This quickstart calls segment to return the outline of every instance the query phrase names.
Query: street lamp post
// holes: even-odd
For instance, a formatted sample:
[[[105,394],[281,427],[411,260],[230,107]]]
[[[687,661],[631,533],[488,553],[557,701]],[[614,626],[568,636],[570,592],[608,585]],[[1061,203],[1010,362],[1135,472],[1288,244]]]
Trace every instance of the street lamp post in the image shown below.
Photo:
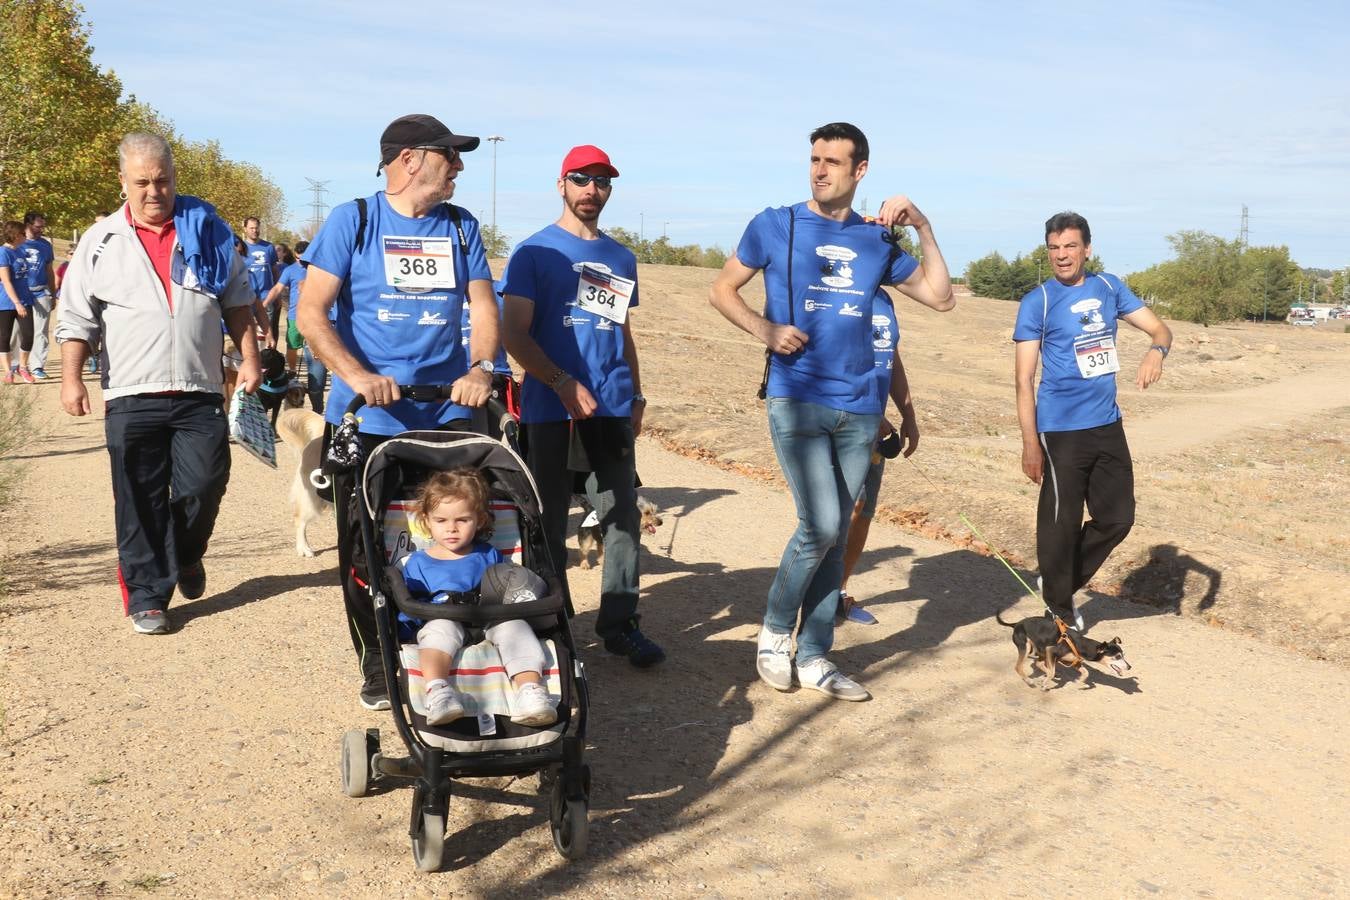
[[[666,238],[668,234],[668,229],[669,221],[665,221],[663,224],[663,238]]]
[[[492,197],[492,226],[495,232],[497,228],[496,199],[497,175],[497,145],[505,138],[499,135],[492,135],[485,139],[493,143]]]

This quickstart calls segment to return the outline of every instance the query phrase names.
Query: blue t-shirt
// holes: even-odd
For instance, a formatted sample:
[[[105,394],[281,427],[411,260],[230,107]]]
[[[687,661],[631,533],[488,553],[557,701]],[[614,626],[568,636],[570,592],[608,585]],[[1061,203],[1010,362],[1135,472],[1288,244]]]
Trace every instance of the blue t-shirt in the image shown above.
[[[289,292],[288,319],[293,321],[296,317],[297,306],[300,298],[301,285],[305,278],[306,274],[304,266],[298,261],[284,268],[277,282],[285,285]]]
[[[9,269],[13,286],[21,304],[27,309],[34,305],[34,298],[29,287],[29,267],[27,256],[19,250],[0,245],[0,266]],[[15,305],[7,291],[0,287],[0,311],[16,309]]]
[[[25,254],[29,265],[28,277],[27,281],[34,294],[40,293],[49,289],[47,281],[47,266],[53,262],[54,252],[51,243],[44,238],[34,238],[24,242],[18,246],[19,250]]]
[[[872,332],[871,336],[874,355],[874,365],[875,387],[879,395],[879,401],[883,409],[889,395],[891,376],[893,371],[895,350],[899,342],[898,322],[890,295],[879,288],[874,296],[872,312]]]
[[[505,560],[495,547],[483,542],[476,542],[470,553],[460,559],[442,560],[431,557],[425,550],[417,550],[405,557],[402,563],[404,579],[411,594],[421,602],[442,603],[447,601],[446,593],[466,592],[478,587],[487,568]],[[421,622],[400,612],[397,619],[415,630]]]
[[[393,210],[381,192],[367,199],[368,219],[363,250],[356,256],[355,243],[359,214],[354,200],[335,207],[307,250],[303,261],[344,280],[336,301],[335,330],[347,349],[367,370],[394,378],[400,384],[450,384],[467,374],[470,361],[459,337],[469,281],[492,281],[476,219],[464,209],[459,209],[467,250],[467,262],[461,250],[448,205],[442,204],[420,219],[406,217]],[[449,402],[418,403],[405,399],[388,407],[365,407],[361,413],[361,432],[391,436],[406,430],[435,428],[454,419],[471,417],[472,409]],[[336,425],[355,394],[334,372],[326,419]],[[410,276],[418,283],[434,282],[443,286],[424,288],[404,281]]]
[[[471,358],[471,332],[470,309],[469,304],[465,304],[461,326],[461,342],[467,355]],[[513,373],[507,358],[507,353],[504,346],[499,341],[499,347],[497,355],[494,361],[494,370],[496,374],[512,375]],[[494,296],[498,309],[498,321],[501,322],[503,304],[503,300],[499,290],[500,282],[494,281]],[[474,361],[470,358],[470,364]]]
[[[262,241],[251,243],[245,241],[246,251],[246,260],[250,285],[256,297],[263,299],[275,283],[273,273],[277,259],[274,246],[270,242]]]
[[[624,355],[625,344],[622,325],[576,306],[582,265],[635,282],[628,308],[638,306],[636,259],[632,252],[605,234],[594,240],[585,240],[553,224],[528,238],[514,249],[502,279],[502,293],[524,297],[535,305],[529,334],[552,361],[590,391],[597,402],[596,416],[628,417],[634,392],[632,373]],[[560,422],[570,417],[554,390],[527,373],[522,384],[522,423]]]
[[[1040,340],[1041,376],[1037,394],[1037,432],[1055,432],[1083,430],[1113,423],[1122,417],[1116,401],[1116,380],[1113,373],[1085,378],[1078,364],[1078,354],[1100,354],[1105,338],[1114,345],[1118,319],[1145,306],[1116,275],[1088,274],[1080,286],[1067,286],[1053,278],[1021,298],[1013,337],[1014,341]]]
[[[803,350],[787,356],[773,353],[767,396],[792,398],[858,414],[880,414],[884,407],[885,392],[878,398],[871,375],[874,365],[871,331],[873,298],[881,284],[900,284],[917,269],[917,260],[884,241],[885,229],[852,212],[845,222],[837,222],[815,214],[804,201],[791,208],[795,215],[792,268],[793,296],[789,307],[787,268],[790,216],[788,207],[766,209],[749,222],[735,253],[745,266],[764,271],[766,299],[765,317],[776,324],[792,324],[811,338]]]

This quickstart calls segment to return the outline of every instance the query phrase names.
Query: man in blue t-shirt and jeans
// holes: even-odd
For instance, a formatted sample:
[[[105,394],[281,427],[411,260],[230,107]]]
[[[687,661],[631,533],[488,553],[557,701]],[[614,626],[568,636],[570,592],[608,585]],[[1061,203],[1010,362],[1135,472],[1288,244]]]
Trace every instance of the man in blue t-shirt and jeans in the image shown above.
[[[418,114],[398,118],[382,133],[380,166],[386,177],[386,190],[334,208],[301,260],[308,269],[297,311],[297,325],[313,352],[334,376],[325,416],[330,429],[340,423],[349,404],[359,393],[367,405],[361,414],[360,435],[366,455],[394,434],[417,429],[468,430],[476,409],[488,401],[498,341],[498,312],[478,222],[467,210],[448,204],[464,166],[460,154],[478,148],[480,138],[455,134],[433,116]],[[368,709],[388,709],[390,703],[379,653],[374,610],[361,567],[358,512],[352,508],[356,472],[334,473],[334,502],[338,531],[339,570],[350,633],[365,678],[359,699]],[[402,397],[398,385],[452,385],[449,400],[421,404]],[[469,307],[473,334],[467,350],[459,340],[464,305]]]
[[[885,200],[875,220],[867,220],[850,208],[858,185],[868,170],[869,148],[863,132],[849,123],[831,123],[811,133],[810,201],[763,211],[750,222],[736,250],[712,286],[710,301],[728,320],[764,343],[768,350],[765,392],[772,443],[797,508],[798,527],[789,541],[772,584],[756,653],[759,677],[779,691],[791,690],[795,675],[801,685],[842,700],[867,700],[871,694],[829,662],[842,572],[842,554],[851,510],[863,487],[887,395],[887,385],[873,376],[872,301],[880,284],[893,285],[915,301],[943,312],[954,307],[949,274],[928,219],[903,195]],[[915,227],[920,243],[922,264],[886,240],[895,224]],[[759,271],[764,271],[766,304],[763,316],[750,309],[739,292]],[[799,625],[794,673],[792,637]]]
[[[639,300],[635,254],[598,229],[598,221],[619,174],[606,152],[592,145],[574,147],[564,159],[556,185],[564,205],[559,220],[523,241],[513,252],[502,281],[504,342],[512,356],[526,369],[520,407],[528,463],[540,492],[544,533],[553,567],[567,594],[565,536],[574,478],[584,478],[584,491],[599,516],[604,545],[600,607],[595,629],[607,649],[643,669],[665,660],[664,650],[641,632],[637,613],[640,518],[636,494],[635,439],[640,432],[647,402],[641,393],[638,358],[628,312]]]
[[[1042,593],[1049,614],[1082,632],[1085,625],[1073,602],[1073,594],[1085,585],[1133,526],[1135,505],[1132,463],[1116,398],[1116,374],[1120,368],[1116,336],[1118,318],[1147,333],[1152,342],[1138,368],[1135,383],[1142,390],[1159,380],[1172,342],[1171,330],[1116,276],[1086,271],[1086,264],[1092,254],[1090,228],[1084,216],[1065,211],[1046,221],[1045,236],[1053,277],[1021,298],[1014,333],[1017,413],[1023,438],[1022,471],[1041,487],[1037,515],[1037,551]],[[1042,372],[1038,389],[1033,385],[1039,361]],[[1083,524],[1084,504],[1091,518]]]

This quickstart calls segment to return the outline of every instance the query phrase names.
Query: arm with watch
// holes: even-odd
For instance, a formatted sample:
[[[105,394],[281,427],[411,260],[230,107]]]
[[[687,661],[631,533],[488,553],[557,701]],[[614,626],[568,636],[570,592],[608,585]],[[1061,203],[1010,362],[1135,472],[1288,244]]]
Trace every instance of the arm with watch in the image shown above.
[[[1152,344],[1141,362],[1136,379],[1136,385],[1141,389],[1145,389],[1160,379],[1164,361],[1170,351],[1173,338],[1171,331],[1149,307],[1143,307],[1121,317],[1128,323],[1149,335]]]
[[[493,292],[492,281],[475,278],[468,283],[466,293],[469,304],[470,326],[469,368],[467,373],[452,384],[451,399],[454,403],[477,408],[484,405],[491,395],[494,362],[499,344],[499,328],[498,311]]]
[[[505,294],[502,315],[502,340],[508,352],[525,370],[528,374],[555,392],[572,419],[586,419],[594,414],[598,405],[588,389],[551,360],[530,334],[535,305],[531,299],[517,295]]]

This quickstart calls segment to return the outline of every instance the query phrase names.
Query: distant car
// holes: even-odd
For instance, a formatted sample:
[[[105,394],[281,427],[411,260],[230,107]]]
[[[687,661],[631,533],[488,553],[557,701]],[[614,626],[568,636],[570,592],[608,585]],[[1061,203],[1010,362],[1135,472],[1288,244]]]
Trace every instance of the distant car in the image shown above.
[[[1292,325],[1317,326],[1317,319],[1310,317],[1300,317],[1296,318],[1292,318],[1290,321]]]

